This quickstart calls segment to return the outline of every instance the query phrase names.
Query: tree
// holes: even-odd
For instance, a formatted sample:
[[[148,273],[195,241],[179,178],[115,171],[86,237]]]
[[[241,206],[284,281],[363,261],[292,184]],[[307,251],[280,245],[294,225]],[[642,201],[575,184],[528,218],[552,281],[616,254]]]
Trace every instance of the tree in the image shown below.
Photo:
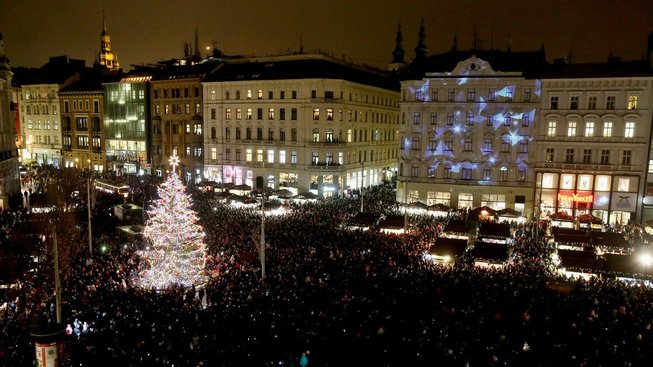
[[[197,224],[198,216],[193,210],[190,196],[185,192],[185,188],[174,171],[158,188],[158,199],[154,201],[148,211],[149,218],[146,223],[143,233],[148,246],[145,250],[139,252],[144,263],[138,275],[137,283],[143,287],[161,289],[174,285],[190,286],[204,283],[206,279],[205,271],[206,251],[204,240],[205,234],[201,225]]]

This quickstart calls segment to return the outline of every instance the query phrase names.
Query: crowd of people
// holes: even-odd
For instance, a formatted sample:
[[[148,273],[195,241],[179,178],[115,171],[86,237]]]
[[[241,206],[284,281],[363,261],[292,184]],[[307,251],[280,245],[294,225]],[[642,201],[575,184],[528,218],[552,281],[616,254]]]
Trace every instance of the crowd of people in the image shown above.
[[[287,214],[265,218],[266,278],[262,281],[257,249],[261,218],[259,209],[233,208],[215,200],[210,193],[195,192],[194,204],[207,235],[207,283],[190,288],[173,287],[163,290],[141,289],[130,283],[139,260],[133,246],[125,246],[113,235],[102,238],[112,251],[95,255],[90,263],[84,253],[73,260],[63,280],[63,324],[70,324],[70,333],[66,335],[64,366],[497,366],[649,366],[653,360],[653,290],[643,286],[631,286],[607,277],[570,281],[549,270],[542,233],[536,222],[520,226],[515,243],[516,262],[501,268],[480,268],[464,264],[442,265],[428,262],[421,256],[439,234],[449,218],[411,217],[411,230],[404,235],[386,234],[376,230],[348,230],[344,224],[350,216],[360,210],[360,197],[348,197],[291,206]],[[31,291],[2,312],[0,340],[0,365],[23,366],[34,364],[34,345],[29,333],[36,325],[54,319],[50,286],[35,276],[25,288]],[[367,189],[364,198],[365,210],[397,214],[392,190],[384,186]],[[7,232],[16,215],[3,216]],[[567,285],[566,292],[549,285],[557,281]]]

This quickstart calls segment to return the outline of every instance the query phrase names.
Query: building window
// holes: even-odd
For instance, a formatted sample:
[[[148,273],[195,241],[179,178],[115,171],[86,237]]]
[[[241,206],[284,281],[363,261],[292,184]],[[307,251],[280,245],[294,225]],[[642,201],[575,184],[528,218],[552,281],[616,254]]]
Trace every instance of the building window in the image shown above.
[[[285,108],[280,108],[279,111],[279,119],[283,121],[286,117],[285,116]]]
[[[510,151],[511,144],[511,140],[510,136],[505,136],[502,138],[500,152],[503,153],[509,153]]]
[[[211,139],[216,139],[216,127],[211,127]],[[239,128],[237,128],[237,136],[239,136]],[[160,133],[160,129],[159,132],[157,133]],[[156,126],[158,126],[157,124]]]
[[[610,150],[604,149],[602,149],[601,152],[600,163],[603,165],[608,165],[610,160]]]
[[[203,131],[203,124],[199,123],[197,123],[193,125],[193,133],[196,135],[202,135]]]
[[[489,127],[493,126],[494,122],[494,115],[488,113],[486,120],[486,126],[490,126]]]
[[[284,128],[280,128],[279,133],[279,140],[281,141],[285,141],[285,130]]]
[[[546,148],[545,158],[545,162],[550,163],[554,162],[554,158],[555,152],[554,148]]]
[[[454,121],[454,114],[452,113],[448,113],[447,116],[447,125],[453,125]]]
[[[489,89],[488,92],[488,101],[493,102],[495,99],[495,93],[496,93],[494,89]]]
[[[464,145],[463,150],[467,152],[471,152],[472,150],[473,143],[473,139],[471,138],[465,138],[464,141]]]
[[[631,110],[635,110],[637,109],[638,97],[637,95],[629,95],[628,98],[628,109]]]
[[[431,101],[436,102],[438,101],[438,90],[436,89],[437,90],[432,90],[431,93]]]
[[[267,163],[274,163],[274,156],[275,158],[274,150],[268,150],[267,153]]]
[[[326,111],[326,117],[327,121],[333,121],[334,113],[333,108],[327,108]]]
[[[632,151],[630,150],[624,150],[622,154],[622,165],[630,165],[631,163]]]
[[[462,171],[461,175],[461,179],[466,180],[471,180],[472,178],[472,169],[470,168],[463,168]]]
[[[583,152],[583,164],[591,164],[592,150],[590,149],[584,149]]]
[[[418,101],[423,101],[422,95],[422,91],[420,90],[416,90],[415,93],[415,100]]]
[[[504,118],[504,126],[511,126],[512,122],[512,116],[510,114],[506,114],[506,116]]]
[[[236,119],[240,120],[241,118],[242,120],[242,112],[241,108],[236,108]]]
[[[313,108],[313,120],[319,120],[320,118],[320,113],[319,108]]]
[[[519,153],[521,154],[528,153],[528,141],[526,140],[522,140],[519,144]]]
[[[83,117],[80,117],[76,118],[76,127],[77,131],[84,131],[88,130],[87,118]]]
[[[226,140],[230,140],[231,138],[230,132],[230,128],[228,127],[226,127],[225,130],[225,138]]]
[[[559,97],[557,96],[551,96],[550,99],[550,109],[553,110],[557,110],[558,108]]]
[[[269,128],[268,131],[268,140],[270,141],[274,140],[274,132],[272,128]]]
[[[587,109],[590,110],[595,110],[597,106],[597,96],[589,96],[588,98]]]
[[[524,127],[529,127],[530,123],[530,116],[528,114],[524,114],[523,116],[522,114],[522,120],[521,118],[522,123],[521,126]]]
[[[296,151],[292,151],[291,154],[291,162],[289,163],[293,164],[297,164],[297,153]]]
[[[491,180],[491,169],[486,167],[487,168],[483,168],[483,173],[482,171],[483,178],[481,178],[485,181],[487,181]]]
[[[467,112],[466,115],[466,125],[470,126],[473,125],[474,121],[474,113],[472,112]]]
[[[430,124],[433,125],[437,125],[437,113],[432,112],[430,115]]]
[[[421,138],[419,137],[412,137],[411,149],[414,150],[421,150]]]
[[[436,136],[432,136],[429,141],[428,144],[428,150],[435,151],[437,147],[437,141],[435,137]]]
[[[574,159],[574,149],[570,148],[567,148],[566,150],[565,163],[573,163]]]
[[[231,108],[226,108],[225,111],[225,119],[226,119],[230,120],[232,117],[232,112]]]
[[[612,122],[604,122],[603,127],[603,137],[612,137],[612,126],[613,126]]]
[[[448,91],[448,101],[454,101],[455,97],[455,89],[451,88],[449,88]]]
[[[613,96],[607,96],[606,101],[606,110],[614,110],[615,108],[616,96],[612,95]]]
[[[530,102],[532,97],[532,93],[530,88],[526,88],[524,91],[524,102]]]
[[[318,153],[316,152],[312,152],[311,161],[313,166],[314,165],[318,165],[319,161]]]
[[[263,118],[263,109],[261,108],[257,108],[257,120],[262,120]]]
[[[624,135],[625,138],[633,138],[634,136],[635,127],[635,123],[633,122],[626,122],[625,126]]]
[[[443,175],[445,179],[451,179],[451,165],[447,164],[444,167]]]
[[[253,116],[252,109],[250,108],[248,108],[246,112],[246,118],[247,120],[251,120]]]
[[[269,120],[273,120],[275,117],[275,113],[274,108],[269,108],[268,111],[268,118]]]
[[[419,125],[421,122],[421,116],[420,112],[414,112],[413,117],[413,121],[414,125]]]
[[[518,171],[518,175],[517,180],[520,182],[525,182],[527,174],[525,169],[519,169]]]
[[[257,162],[263,162],[264,160],[264,154],[262,149],[258,149],[257,152]]]
[[[556,132],[558,124],[556,121],[549,121],[549,125],[546,130],[546,136],[556,136]]]
[[[286,164],[286,151],[284,150],[280,150],[279,153],[279,163],[282,164]]]
[[[257,97],[258,99],[262,99],[263,97],[263,92],[260,88],[257,93]]]
[[[585,137],[593,137],[594,135],[594,122],[586,122],[585,127]]]
[[[493,151],[492,142],[493,142],[491,138],[488,138],[484,140],[483,149],[484,152],[491,152]]]
[[[313,129],[312,136],[312,141],[315,142],[319,142],[320,140],[319,135],[319,130],[317,129]]]
[[[291,140],[292,142],[296,142],[297,140],[297,130],[296,128],[292,128],[291,131]]]
[[[453,151],[453,138],[446,138],[445,141],[445,151]]]
[[[502,183],[503,182],[507,181],[508,177],[508,171],[507,167],[504,166],[500,168],[499,173],[499,179]]]
[[[252,138],[252,132],[250,127],[247,127],[246,130],[246,140],[251,140]]]
[[[296,119],[297,121],[297,109],[295,108],[291,108],[291,120],[295,121]]]
[[[579,96],[571,96],[570,99],[570,104],[569,109],[572,110],[578,110],[579,106]]]
[[[505,100],[509,102],[511,102],[513,99],[513,93],[512,89],[508,88],[506,88],[505,93]]]
[[[411,176],[412,178],[416,178],[419,177],[419,166],[415,165],[412,165],[411,168]]]
[[[467,92],[467,101],[471,102],[475,101],[475,89],[468,89]]]
[[[568,124],[567,135],[568,137],[572,137],[576,136],[576,122],[574,121],[570,121]]]
[[[197,158],[201,158],[202,156],[202,147],[195,147],[193,151],[193,156]]]
[[[263,129],[262,127],[258,127],[257,130],[257,140],[263,140]]]
[[[241,140],[241,129],[242,128],[238,127],[236,129],[236,140]],[[214,129],[213,127],[212,130]]]
[[[88,148],[89,141],[89,137],[87,136],[78,136],[77,138],[78,148],[84,148],[84,149]]]

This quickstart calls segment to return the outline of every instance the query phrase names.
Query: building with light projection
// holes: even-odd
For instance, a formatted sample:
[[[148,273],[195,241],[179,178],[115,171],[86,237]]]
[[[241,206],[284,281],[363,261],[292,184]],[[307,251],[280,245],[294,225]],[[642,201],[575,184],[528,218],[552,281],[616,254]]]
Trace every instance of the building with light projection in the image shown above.
[[[498,210],[510,207],[530,217],[534,207],[534,160],[535,154],[534,127],[537,123],[541,92],[541,82],[535,77],[545,62],[544,50],[529,52],[516,52],[492,50],[457,51],[455,44],[451,51],[427,57],[422,46],[416,48],[417,57],[399,73],[401,78],[399,179],[397,201],[410,203],[420,201],[428,205],[443,204],[452,208],[472,208],[487,206]]]

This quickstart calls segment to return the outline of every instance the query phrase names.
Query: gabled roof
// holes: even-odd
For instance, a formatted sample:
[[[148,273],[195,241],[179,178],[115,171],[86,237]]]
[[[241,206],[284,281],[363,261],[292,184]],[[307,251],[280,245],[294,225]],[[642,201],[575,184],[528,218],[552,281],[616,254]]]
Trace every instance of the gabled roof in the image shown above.
[[[239,60],[228,60],[205,79],[209,82],[236,81],[274,80],[303,79],[325,79],[346,80],[351,82],[374,86],[395,91],[399,91],[399,85],[388,73],[347,63],[322,55],[295,55],[280,57],[243,59]]]

